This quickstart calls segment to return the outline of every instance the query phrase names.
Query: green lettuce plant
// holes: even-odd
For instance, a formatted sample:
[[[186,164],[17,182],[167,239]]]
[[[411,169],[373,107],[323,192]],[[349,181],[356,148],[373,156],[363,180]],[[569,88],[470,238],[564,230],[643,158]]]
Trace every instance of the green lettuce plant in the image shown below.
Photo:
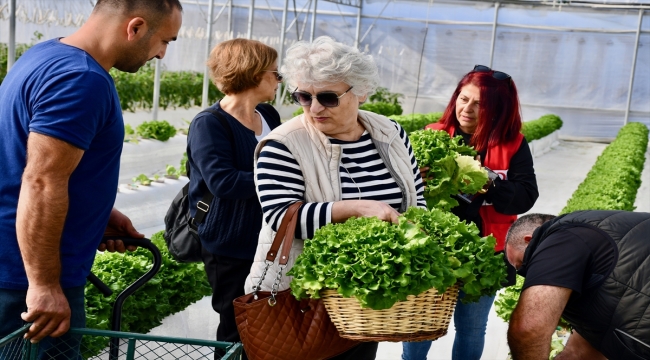
[[[291,284],[292,292],[297,299],[308,298],[319,298],[321,289],[336,289],[343,297],[356,297],[362,306],[377,310],[390,308],[395,302],[405,300],[408,295],[417,295],[433,287],[441,293],[458,281],[467,294],[465,302],[477,301],[482,294],[494,294],[505,277],[502,257],[494,256],[493,250],[496,240],[491,236],[480,238],[478,228],[473,224],[467,224],[451,213],[435,209],[429,210],[411,207],[401,216],[397,225],[374,218],[351,218],[344,223],[327,225],[317,230],[313,238],[306,242],[303,251],[288,274],[294,277]]]
[[[368,111],[376,113],[384,116],[401,115],[403,110],[400,104],[396,104],[383,102],[370,102],[360,105],[359,109]]]
[[[409,136],[415,157],[420,167],[429,167],[427,174],[424,194],[428,208],[438,208],[444,210],[449,210],[459,204],[454,195],[461,193],[474,194],[484,186],[488,180],[487,173],[481,166],[479,162],[473,159],[477,152],[471,147],[459,144],[463,137],[458,136],[451,138],[447,132],[439,130],[418,130],[413,132]]]
[[[146,121],[137,126],[136,129],[138,135],[144,139],[155,139],[161,141],[166,141],[172,137],[176,134],[176,128],[170,124],[165,120],[159,121],[153,120],[151,121]]]

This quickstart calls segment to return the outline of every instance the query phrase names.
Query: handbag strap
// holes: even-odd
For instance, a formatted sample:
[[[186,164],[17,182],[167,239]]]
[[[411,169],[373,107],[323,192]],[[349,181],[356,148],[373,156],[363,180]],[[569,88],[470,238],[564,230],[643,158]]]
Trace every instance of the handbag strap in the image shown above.
[[[270,262],[274,262],[281,244],[283,243],[281,255],[279,262],[280,265],[287,265],[289,254],[295,235],[295,229],[297,222],[297,213],[303,202],[298,201],[289,206],[285,213],[280,226],[275,236],[270,249],[267,254],[266,260]]]
[[[212,201],[215,196],[207,189],[207,193],[203,195],[202,199],[197,202],[195,217],[190,222],[190,226],[194,228],[195,230],[198,229],[198,225],[202,223],[209,210]],[[234,136],[231,126],[222,114],[217,110],[210,108],[206,108],[198,114],[206,113],[211,114],[219,121],[226,132],[227,137],[230,143],[234,155],[235,151]],[[189,179],[190,171],[189,160],[186,164],[186,172]]]
[[[280,266],[280,270],[272,287],[271,296],[268,301],[271,306],[275,305],[276,301],[275,297],[277,294],[283,269],[287,266],[290,251],[295,235],[295,229],[297,222],[297,213],[303,202],[298,201],[292,204],[287,208],[279,228],[275,236],[270,249],[267,253],[266,264],[258,283],[253,288],[253,296],[256,301],[258,298],[258,291],[260,291],[262,283],[268,270],[274,262],[281,244],[285,244],[282,247],[281,257],[279,261]]]

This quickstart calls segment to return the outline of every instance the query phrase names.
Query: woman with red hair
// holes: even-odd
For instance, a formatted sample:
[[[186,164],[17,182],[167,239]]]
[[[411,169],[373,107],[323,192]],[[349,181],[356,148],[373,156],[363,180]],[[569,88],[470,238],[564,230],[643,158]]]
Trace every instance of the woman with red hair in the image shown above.
[[[509,75],[482,65],[476,65],[473,70],[462,78],[452,96],[442,117],[438,123],[427,125],[426,129],[445,130],[452,136],[462,136],[465,143],[471,145],[477,150],[479,159],[490,175],[490,182],[477,194],[459,196],[459,205],[451,211],[465,221],[475,223],[483,236],[493,234],[497,240],[495,251],[497,255],[503,253],[506,233],[519,214],[524,213],[531,209],[539,195],[529,146],[520,131],[522,124],[516,86]],[[476,303],[463,304],[460,300],[455,308],[454,319],[456,333],[451,358],[455,360],[480,360],[483,350],[489,312],[494,300],[493,296],[484,296]],[[431,345],[431,341],[403,343],[403,360],[425,360]],[[508,270],[507,287],[515,283],[515,269],[504,260]],[[461,290],[460,299],[465,295]]]

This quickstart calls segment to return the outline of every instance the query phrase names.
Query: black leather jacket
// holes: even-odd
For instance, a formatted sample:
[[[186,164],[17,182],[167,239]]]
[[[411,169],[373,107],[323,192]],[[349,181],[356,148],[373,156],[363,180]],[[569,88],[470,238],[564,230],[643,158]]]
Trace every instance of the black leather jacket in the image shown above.
[[[534,252],[537,245],[554,232],[568,226],[594,226],[612,238],[618,249],[618,260],[610,273],[593,293],[587,306],[573,308],[568,303],[562,315],[589,343],[611,360],[618,359],[632,360],[639,359],[650,359],[650,213],[619,211],[579,211],[559,217],[546,224],[534,234],[531,245],[536,244],[532,252],[526,251],[528,257]]]

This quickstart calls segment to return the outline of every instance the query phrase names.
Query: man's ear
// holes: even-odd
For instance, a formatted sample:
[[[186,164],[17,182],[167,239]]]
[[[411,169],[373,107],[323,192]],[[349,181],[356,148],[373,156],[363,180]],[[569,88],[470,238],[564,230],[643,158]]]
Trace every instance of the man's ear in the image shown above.
[[[532,238],[532,235],[524,235],[524,242],[528,245]]]
[[[127,25],[127,40],[130,41],[138,40],[143,37],[147,30],[147,24],[146,20],[141,17],[135,17],[130,19]]]

